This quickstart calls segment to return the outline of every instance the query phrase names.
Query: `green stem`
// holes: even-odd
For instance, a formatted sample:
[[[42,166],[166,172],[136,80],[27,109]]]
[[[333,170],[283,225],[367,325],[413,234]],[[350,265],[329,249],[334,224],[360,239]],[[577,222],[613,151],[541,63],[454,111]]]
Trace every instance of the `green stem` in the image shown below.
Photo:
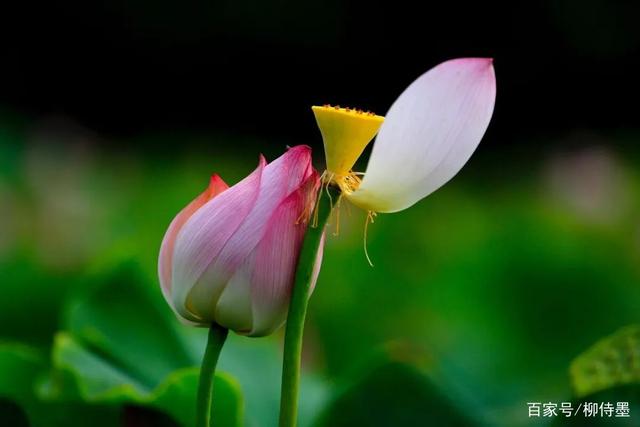
[[[340,194],[337,189],[330,187],[326,189],[330,196],[324,194],[324,188],[319,191],[320,200],[314,216],[317,220],[316,226],[307,229],[300,254],[287,317],[285,336],[279,424],[280,427],[295,427],[297,419],[301,356],[304,326],[314,266],[325,226],[330,216],[333,206]]]
[[[215,371],[219,355],[228,334],[228,330],[216,324],[212,324],[209,331],[207,343],[203,359],[200,373],[197,399],[196,420],[196,427],[211,427],[211,417]]]

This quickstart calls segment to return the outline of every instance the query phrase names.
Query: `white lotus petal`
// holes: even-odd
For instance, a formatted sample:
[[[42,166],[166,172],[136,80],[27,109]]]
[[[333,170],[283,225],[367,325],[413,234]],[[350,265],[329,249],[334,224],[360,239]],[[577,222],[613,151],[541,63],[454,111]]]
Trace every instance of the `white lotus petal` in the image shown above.
[[[447,61],[433,68],[414,81],[400,96],[391,107],[375,141],[365,176],[358,190],[345,197],[363,209],[379,212],[394,212],[407,208],[434,191],[451,179],[468,160],[479,143],[489,123],[494,107],[496,87],[492,60],[484,58],[464,58]]]

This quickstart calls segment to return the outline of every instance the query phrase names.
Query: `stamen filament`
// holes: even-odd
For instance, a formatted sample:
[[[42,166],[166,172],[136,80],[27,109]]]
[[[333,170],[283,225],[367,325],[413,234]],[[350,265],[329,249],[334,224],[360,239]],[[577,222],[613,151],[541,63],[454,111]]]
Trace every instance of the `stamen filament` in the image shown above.
[[[374,219],[377,214],[373,211],[368,211],[365,223],[364,232],[364,236],[363,243],[365,255],[368,262],[371,267],[373,267],[374,266],[370,258],[367,248],[367,244],[368,226],[369,223],[374,223]]]

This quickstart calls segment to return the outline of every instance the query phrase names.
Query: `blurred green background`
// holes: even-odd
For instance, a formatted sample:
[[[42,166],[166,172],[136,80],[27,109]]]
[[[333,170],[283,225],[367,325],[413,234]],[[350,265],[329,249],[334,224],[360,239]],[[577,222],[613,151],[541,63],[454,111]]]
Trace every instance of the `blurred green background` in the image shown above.
[[[369,267],[363,251],[364,212],[343,205],[339,236],[328,236],[320,278],[311,301],[305,339],[300,426],[477,426],[596,425],[602,418],[528,417],[528,402],[630,401],[631,419],[603,419],[617,425],[638,425],[640,366],[639,310],[640,306],[640,129],[636,115],[639,35],[631,19],[639,9],[635,2],[563,1],[527,5],[435,5],[428,20],[403,3],[329,2],[325,4],[194,2],[172,8],[140,1],[129,4],[65,2],[34,9],[14,4],[15,26],[0,85],[0,426],[185,426],[192,425],[195,387],[206,331],[182,327],[162,300],[155,270],[162,235],[175,214],[206,187],[211,172],[234,184],[253,169],[261,152],[271,161],[292,144],[312,145],[316,167],[324,168],[321,142],[309,106],[329,102],[384,111],[411,79],[442,60],[463,55],[495,56],[499,93],[494,119],[477,153],[453,181],[406,212],[378,216],[368,233],[368,250],[375,267]],[[255,339],[232,336],[222,354],[216,385],[218,426],[276,426],[283,336],[281,330],[272,337]]]

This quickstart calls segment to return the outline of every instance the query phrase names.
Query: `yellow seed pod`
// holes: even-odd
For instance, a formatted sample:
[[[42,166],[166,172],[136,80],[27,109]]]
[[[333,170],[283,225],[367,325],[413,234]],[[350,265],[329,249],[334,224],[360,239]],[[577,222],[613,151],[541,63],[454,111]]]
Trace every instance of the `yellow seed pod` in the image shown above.
[[[360,110],[327,105],[323,106],[313,106],[312,109],[323,138],[327,168],[328,173],[339,178],[347,176],[364,149],[377,133],[383,121],[384,117]]]

